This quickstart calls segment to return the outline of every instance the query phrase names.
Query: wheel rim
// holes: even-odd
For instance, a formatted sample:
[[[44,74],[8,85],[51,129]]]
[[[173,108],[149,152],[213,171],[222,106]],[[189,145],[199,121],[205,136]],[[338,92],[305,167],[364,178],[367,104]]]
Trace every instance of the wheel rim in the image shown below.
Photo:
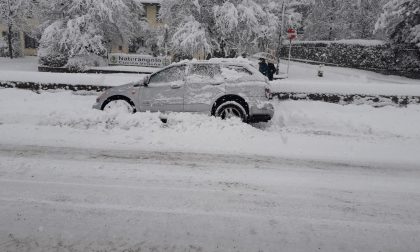
[[[240,110],[238,108],[234,107],[225,107],[220,113],[220,117],[223,119],[240,118],[242,118],[242,114]]]
[[[114,112],[130,114],[134,113],[134,109],[131,104],[124,100],[113,100],[115,101],[111,101],[104,107],[104,111],[107,112]]]

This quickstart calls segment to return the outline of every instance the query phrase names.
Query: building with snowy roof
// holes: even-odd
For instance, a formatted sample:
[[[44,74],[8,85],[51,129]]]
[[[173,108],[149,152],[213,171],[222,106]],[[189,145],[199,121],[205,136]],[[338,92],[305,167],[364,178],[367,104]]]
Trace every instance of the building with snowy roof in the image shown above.
[[[15,50],[21,52],[22,55],[27,56],[37,56],[38,41],[24,32],[18,32],[14,34],[14,38],[17,42],[14,43]],[[144,17],[147,21],[149,25],[152,29],[156,29],[160,27],[162,23],[159,19],[159,15],[160,5],[163,0],[140,0],[144,7]],[[8,56],[8,46],[7,42],[8,28],[5,24],[0,23],[0,56]],[[136,50],[133,51],[133,47],[126,41],[111,41],[112,48],[111,51],[113,53],[135,53]],[[27,17],[31,19],[30,22],[35,29],[39,24],[36,18]],[[136,42],[140,44],[144,44],[141,40]]]

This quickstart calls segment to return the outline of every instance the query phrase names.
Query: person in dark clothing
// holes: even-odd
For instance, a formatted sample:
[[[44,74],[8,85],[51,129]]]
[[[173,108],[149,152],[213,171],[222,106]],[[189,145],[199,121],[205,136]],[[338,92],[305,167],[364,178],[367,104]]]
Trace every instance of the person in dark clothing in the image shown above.
[[[259,64],[259,70],[263,75],[268,76],[268,66],[266,62],[265,63],[265,59],[261,58]]]
[[[272,81],[274,78],[274,74],[276,71],[277,70],[274,64],[275,63],[269,62],[268,65],[268,75],[267,75],[269,80]]]

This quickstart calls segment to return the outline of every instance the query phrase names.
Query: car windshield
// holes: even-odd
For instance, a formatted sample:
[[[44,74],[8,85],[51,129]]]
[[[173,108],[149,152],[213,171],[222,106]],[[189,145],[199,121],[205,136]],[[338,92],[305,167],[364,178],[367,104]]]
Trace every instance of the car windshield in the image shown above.
[[[184,79],[186,67],[187,66],[184,65],[180,66],[174,66],[163,70],[151,76],[149,83],[150,84],[168,83],[171,82],[181,81]]]
[[[230,80],[242,80],[250,77],[252,74],[249,70],[242,66],[232,65],[223,65],[221,71],[222,71],[222,75],[225,79]]]
[[[188,81],[191,83],[202,83],[219,82],[223,81],[222,73],[221,72],[220,65],[216,64],[192,64],[190,67],[190,72],[188,77]]]

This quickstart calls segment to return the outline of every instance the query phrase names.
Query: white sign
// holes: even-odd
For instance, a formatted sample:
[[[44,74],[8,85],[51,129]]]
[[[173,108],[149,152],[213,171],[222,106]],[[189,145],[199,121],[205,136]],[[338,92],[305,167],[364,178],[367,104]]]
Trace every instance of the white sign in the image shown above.
[[[171,63],[169,57],[154,57],[149,55],[127,54],[122,54],[116,53],[114,54],[109,54],[108,60],[110,65],[121,65],[134,66],[155,67],[163,67],[168,65]]]

